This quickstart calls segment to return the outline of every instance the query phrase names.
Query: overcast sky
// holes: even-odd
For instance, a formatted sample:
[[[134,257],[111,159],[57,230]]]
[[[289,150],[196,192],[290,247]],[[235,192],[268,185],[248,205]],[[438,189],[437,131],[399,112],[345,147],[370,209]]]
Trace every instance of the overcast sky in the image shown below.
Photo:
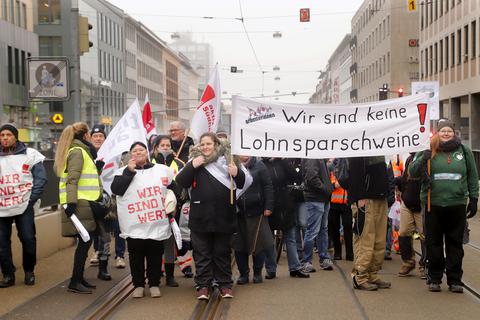
[[[302,103],[307,103],[310,95],[314,92],[319,70],[323,69],[331,55],[345,35],[350,32],[351,19],[363,0],[341,0],[336,1],[314,0],[180,0],[173,1],[154,0],[108,0],[112,3],[143,23],[165,41],[171,42],[171,34],[176,31],[191,31],[195,40],[211,43],[214,50],[214,62],[218,62],[221,68],[221,88],[228,93],[222,97],[229,97],[232,93],[250,97],[262,95],[262,70],[264,71],[263,92],[265,96],[274,95],[275,90],[279,90],[281,95],[293,92],[307,92],[308,94],[280,97],[280,101]],[[299,23],[299,8],[310,8],[311,22]],[[243,11],[244,23],[257,56],[259,65],[244,31],[241,21],[236,19],[241,17]],[[237,74],[230,73],[230,66],[236,66],[245,72]],[[279,39],[273,38],[274,31],[280,31],[283,36]],[[277,64],[281,70],[275,73],[272,69]],[[213,19],[201,19],[205,17],[217,17]],[[278,76],[281,80],[273,80]]]

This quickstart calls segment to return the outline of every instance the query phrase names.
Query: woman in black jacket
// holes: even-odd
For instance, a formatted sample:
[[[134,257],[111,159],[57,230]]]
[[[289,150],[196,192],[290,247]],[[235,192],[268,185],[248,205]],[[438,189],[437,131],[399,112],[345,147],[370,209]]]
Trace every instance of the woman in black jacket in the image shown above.
[[[197,286],[197,300],[208,300],[210,296],[211,286],[214,278],[219,285],[222,298],[233,298],[231,266],[230,245],[231,236],[235,232],[237,223],[235,210],[236,198],[235,192],[231,195],[231,184],[240,189],[244,187],[246,174],[238,168],[242,165],[238,162],[231,162],[227,154],[227,149],[213,133],[204,133],[200,138],[200,144],[193,147],[190,154],[192,158],[176,176],[176,183],[185,188],[190,188],[190,205],[189,224],[193,249],[193,253],[196,269],[195,281]]]
[[[251,253],[253,256],[253,271],[254,269],[253,283],[262,283],[262,270],[265,259],[265,249],[273,247],[273,240],[268,223],[267,217],[272,214],[274,202],[273,185],[267,168],[263,162],[254,157],[244,156],[240,156],[241,161],[249,171],[253,179],[252,185],[247,190],[239,199],[237,203],[239,209],[238,218],[238,228],[234,238],[234,245],[236,261],[240,274],[237,284],[245,284],[249,282],[249,273],[248,258]]]

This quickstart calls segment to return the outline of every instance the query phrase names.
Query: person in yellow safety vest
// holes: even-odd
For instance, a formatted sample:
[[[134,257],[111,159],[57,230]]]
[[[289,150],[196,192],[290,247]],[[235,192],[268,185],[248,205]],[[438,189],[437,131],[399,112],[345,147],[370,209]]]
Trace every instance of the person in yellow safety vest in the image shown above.
[[[352,224],[352,213],[350,207],[347,203],[347,191],[341,187],[334,174],[334,170],[330,170],[330,179],[334,189],[331,196],[331,204],[329,214],[329,225],[328,227],[330,240],[333,242],[334,248],[334,260],[342,260],[342,246],[340,238],[340,221],[343,227],[344,241],[346,253],[346,260],[353,261],[353,244],[352,237],[353,239]],[[334,168],[338,162],[335,158],[332,163]]]
[[[174,179],[177,174],[185,165],[183,161],[175,157],[172,147],[172,142],[170,136],[164,135],[159,135],[153,140],[152,147],[153,151],[152,158],[152,163],[156,163],[163,164],[170,167],[174,172]],[[177,253],[176,255],[175,240],[174,242],[173,234],[165,243],[164,257],[165,263],[166,285],[172,287],[178,287],[178,283],[175,281],[174,274],[174,264]],[[189,278],[193,277],[192,267],[191,269],[192,260],[188,250],[190,246],[188,242],[182,245],[182,250],[178,254],[178,259],[182,271],[185,277]],[[178,213],[186,199],[185,193],[182,193],[182,189],[178,187],[175,191],[175,193],[177,200],[177,211]],[[179,214],[175,217],[178,223]]]
[[[403,160],[401,160],[399,155],[397,154],[393,160],[391,161],[392,165],[392,169],[394,174],[394,178],[400,177],[403,175],[404,169],[404,165]]]
[[[59,197],[61,208],[66,215],[62,215],[62,235],[68,237],[78,237],[77,246],[74,257],[74,262],[71,280],[68,286],[68,291],[76,293],[89,294],[96,286],[91,284],[84,279],[84,266],[92,240],[84,242],[69,218],[74,214],[89,233],[91,239],[97,226],[91,206],[92,202],[100,201],[102,194],[102,187],[94,160],[96,156],[96,150],[90,142],[90,135],[88,125],[83,122],[77,122],[71,125],[66,126],[61,135],[57,147],[54,168],[60,178],[59,187]]]

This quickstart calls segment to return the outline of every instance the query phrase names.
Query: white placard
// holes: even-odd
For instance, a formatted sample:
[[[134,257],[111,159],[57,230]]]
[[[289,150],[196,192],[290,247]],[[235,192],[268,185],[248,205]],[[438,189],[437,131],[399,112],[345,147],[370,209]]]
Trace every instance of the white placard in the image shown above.
[[[412,94],[416,94],[427,93],[429,96],[428,102],[430,113],[430,120],[436,120],[440,119],[439,102],[439,81],[433,81],[431,82],[412,82],[411,86],[411,90]]]
[[[427,93],[400,98],[368,103],[348,105],[333,105],[291,104],[265,101],[234,96],[232,111],[232,153],[240,155],[275,157],[310,158],[316,159],[336,157],[353,157],[398,154],[429,149],[430,126]]]

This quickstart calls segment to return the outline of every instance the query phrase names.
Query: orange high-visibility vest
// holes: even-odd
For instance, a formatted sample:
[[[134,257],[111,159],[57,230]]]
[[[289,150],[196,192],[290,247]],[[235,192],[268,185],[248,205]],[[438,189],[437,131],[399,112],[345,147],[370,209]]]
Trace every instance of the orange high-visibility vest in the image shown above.
[[[404,164],[402,160],[398,161],[398,163],[397,165],[397,161],[392,161],[392,168],[394,175],[394,177],[399,177],[403,175],[404,169]]]
[[[335,188],[331,196],[331,203],[342,204],[347,204],[347,191],[340,187],[339,188]],[[330,179],[333,186],[337,181],[336,177],[334,175],[332,171],[330,174]]]

